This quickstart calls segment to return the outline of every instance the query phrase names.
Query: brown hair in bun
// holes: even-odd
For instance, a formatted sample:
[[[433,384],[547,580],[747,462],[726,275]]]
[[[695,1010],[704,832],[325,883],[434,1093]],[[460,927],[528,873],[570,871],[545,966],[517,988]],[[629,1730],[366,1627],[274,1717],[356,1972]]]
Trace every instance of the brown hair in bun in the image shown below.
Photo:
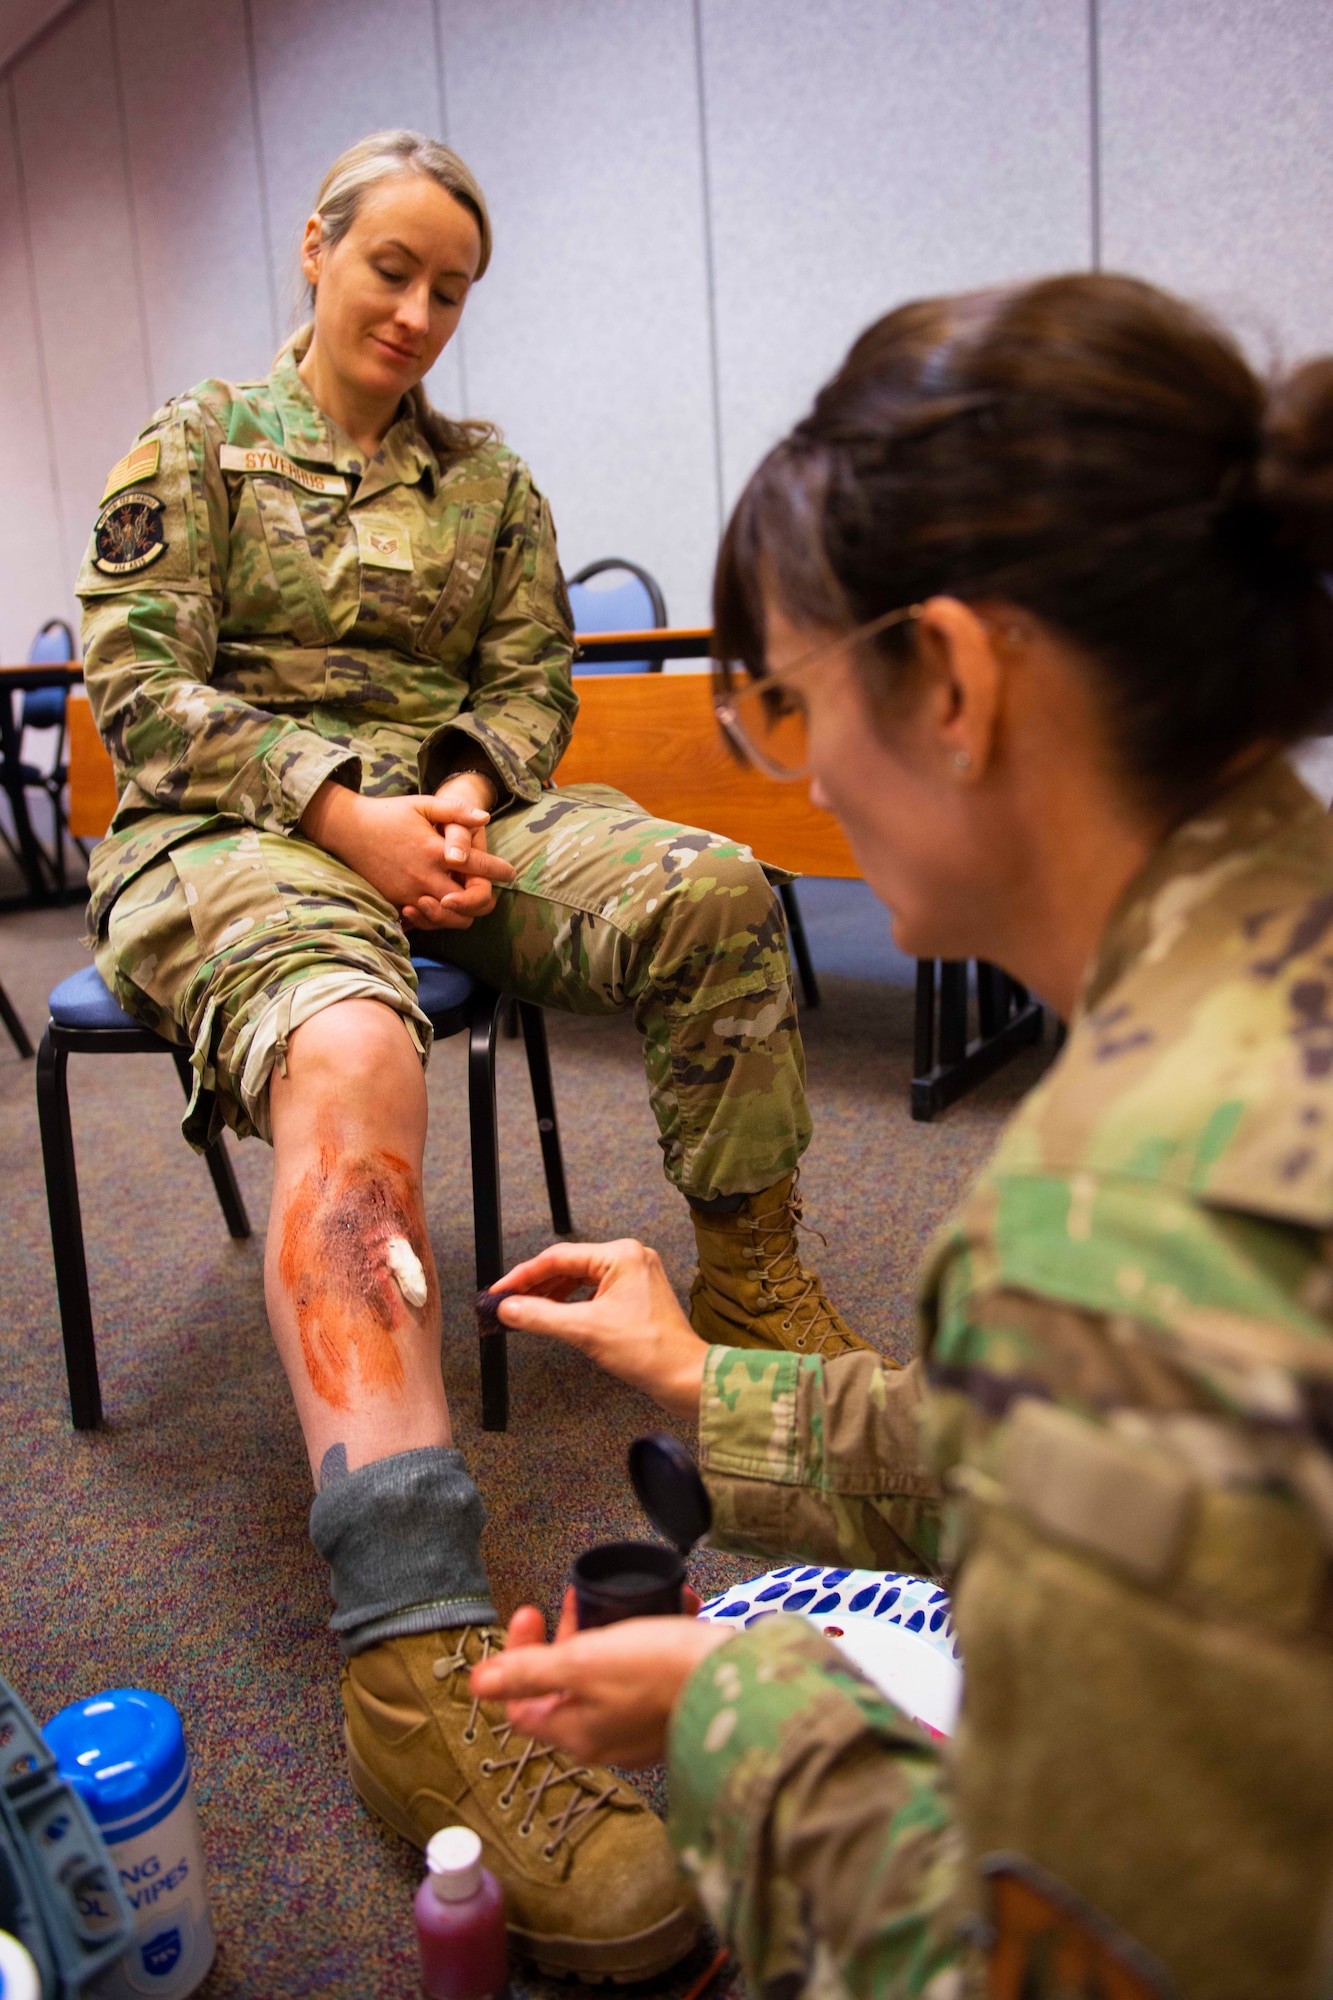
[[[1333,567],[1333,360],[1311,362],[1269,391],[1225,331],[1192,306],[1136,278],[1077,274],[904,306],[867,328],[803,421],[763,461],[740,498],[724,538],[714,590],[718,648],[763,672],[760,580],[771,578],[789,616],[801,623],[851,625],[935,594],[1015,602],[1063,634],[1086,660],[1102,691],[1111,739],[1127,778],[1155,808],[1182,809],[1214,787],[1235,755],[1255,742],[1290,742],[1317,729],[1333,708],[1333,606],[1320,573]],[[891,695],[913,656],[910,626],[867,648],[866,671],[876,692]]]

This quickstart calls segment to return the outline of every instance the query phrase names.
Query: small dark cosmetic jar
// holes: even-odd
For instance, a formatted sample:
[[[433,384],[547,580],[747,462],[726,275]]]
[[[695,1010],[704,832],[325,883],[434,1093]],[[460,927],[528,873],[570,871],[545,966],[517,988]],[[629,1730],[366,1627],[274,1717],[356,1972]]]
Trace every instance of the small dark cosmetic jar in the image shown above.
[[[655,1543],[619,1541],[590,1548],[576,1559],[571,1569],[579,1629],[590,1629],[637,1617],[679,1615],[682,1610],[682,1590],[686,1576],[685,1560],[674,1550]]]

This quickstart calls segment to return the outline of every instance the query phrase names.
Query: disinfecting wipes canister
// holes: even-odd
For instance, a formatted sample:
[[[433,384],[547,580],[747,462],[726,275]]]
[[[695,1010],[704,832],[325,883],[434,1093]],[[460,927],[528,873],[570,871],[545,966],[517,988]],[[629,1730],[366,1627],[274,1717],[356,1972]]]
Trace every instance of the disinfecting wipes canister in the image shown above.
[[[201,1984],[211,1965],[215,1949],[189,1762],[180,1716],[169,1700],[140,1689],[116,1689],[63,1709],[42,1731],[64,1778],[75,1786],[89,1807],[110,1852],[135,1916],[135,1941],[122,1960],[97,1983],[98,2000],[134,2000],[146,1995],[162,2000],[183,2000]]]

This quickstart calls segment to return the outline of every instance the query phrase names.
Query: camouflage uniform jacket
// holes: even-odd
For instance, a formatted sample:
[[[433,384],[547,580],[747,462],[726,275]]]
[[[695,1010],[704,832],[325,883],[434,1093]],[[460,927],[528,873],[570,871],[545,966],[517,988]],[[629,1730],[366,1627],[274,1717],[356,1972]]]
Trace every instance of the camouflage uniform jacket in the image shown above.
[[[971,1991],[980,1974],[966,1944],[1006,1869],[1058,1880],[1061,1895],[1170,1989],[1226,2000],[1330,1990],[1329,1897],[1333,1882],[1333,995],[1333,822],[1278,759],[1171,832],[1124,895],[1099,948],[1062,1056],[1019,1111],[926,1265],[922,1304],[923,1456],[941,1474],[967,1694],[945,1762],[807,1626],[773,1617],[740,1634],[691,1677],[672,1723],[673,1832],[711,1910],[736,1942],[752,1986],[896,1996]],[[865,1563],[904,1542],[928,1568],[940,1553],[898,1374],[859,1354],[832,1361],[722,1348],[709,1355],[701,1420],[702,1458],[725,1540],[830,1562]]]
[[[125,883],[172,846],[200,832],[238,824],[289,834],[325,778],[381,795],[433,789],[449,767],[450,738],[472,737],[508,797],[534,802],[565,748],[577,706],[569,675],[573,639],[549,510],[520,460],[496,443],[443,465],[409,414],[398,418],[371,461],[312,402],[288,347],[264,383],[205,382],[160,410],[110,478],[78,587],[84,606],[85,677],[95,717],[115,762],[119,802],[109,835],[93,857],[90,925],[94,932]]]

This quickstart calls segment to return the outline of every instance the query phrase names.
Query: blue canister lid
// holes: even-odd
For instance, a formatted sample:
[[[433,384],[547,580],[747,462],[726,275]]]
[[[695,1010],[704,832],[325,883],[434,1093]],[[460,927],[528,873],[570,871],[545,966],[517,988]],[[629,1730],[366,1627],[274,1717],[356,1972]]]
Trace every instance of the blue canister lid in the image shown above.
[[[105,1837],[115,1842],[137,1836],[175,1807],[188,1779],[187,1754],[180,1715],[168,1700],[147,1690],[120,1687],[65,1707],[41,1731],[64,1778],[80,1793]]]

